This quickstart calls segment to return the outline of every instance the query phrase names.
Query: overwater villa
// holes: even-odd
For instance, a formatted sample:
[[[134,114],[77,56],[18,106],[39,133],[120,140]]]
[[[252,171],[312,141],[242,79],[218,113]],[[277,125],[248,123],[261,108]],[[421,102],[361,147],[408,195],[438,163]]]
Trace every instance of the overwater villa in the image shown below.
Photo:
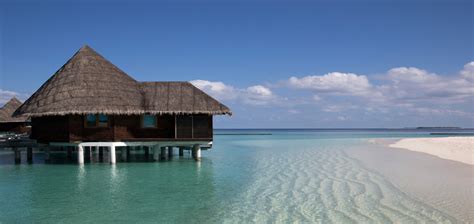
[[[199,161],[202,150],[212,147],[213,133],[213,115],[231,115],[230,109],[188,82],[138,82],[103,57],[88,46],[84,46],[70,59],[29,98],[15,112],[15,116],[30,116],[32,126],[31,137],[39,143],[43,143],[53,146],[60,146],[77,148],[78,163],[84,163],[84,148],[89,150],[86,154],[90,153],[90,147],[108,148],[110,162],[116,164],[116,147],[121,147],[121,157],[126,160],[127,154],[126,148],[130,146],[145,146],[147,156],[153,153],[153,159],[157,160],[172,155],[173,147],[179,148],[180,155],[187,149],[191,150],[194,158]]]
[[[21,116],[14,117],[13,115],[16,109],[17,110],[22,104],[21,100],[20,102],[16,97],[14,97],[8,101],[1,109],[0,107],[0,132],[5,132],[21,134],[21,133],[25,133],[29,132],[30,129],[28,116],[23,115]]]

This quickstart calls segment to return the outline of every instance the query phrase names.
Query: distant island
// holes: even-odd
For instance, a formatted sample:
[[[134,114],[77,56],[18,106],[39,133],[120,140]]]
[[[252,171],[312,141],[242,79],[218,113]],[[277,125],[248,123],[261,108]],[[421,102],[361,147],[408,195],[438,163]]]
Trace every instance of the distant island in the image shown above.
[[[431,130],[436,129],[444,129],[442,130],[451,129],[463,129],[460,127],[416,127],[416,129],[427,129]]]

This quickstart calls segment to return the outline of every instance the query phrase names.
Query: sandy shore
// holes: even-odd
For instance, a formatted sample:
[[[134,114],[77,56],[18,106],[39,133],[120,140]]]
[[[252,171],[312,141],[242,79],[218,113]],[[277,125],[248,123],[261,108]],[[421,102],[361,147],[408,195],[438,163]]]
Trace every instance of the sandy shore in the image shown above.
[[[410,196],[430,205],[458,219],[459,223],[474,223],[474,166],[468,164],[446,159],[441,159],[430,154],[417,152],[389,147],[389,145],[393,144],[399,140],[391,138],[387,139],[378,138],[368,141],[372,143],[362,147],[346,150],[347,154],[355,159],[361,161],[364,166],[381,174],[399,189]]]
[[[429,154],[445,159],[452,160],[463,163],[467,164],[474,165],[474,137],[444,137],[442,138],[412,138],[402,139],[390,145],[390,147],[407,149],[413,151],[421,152]]]

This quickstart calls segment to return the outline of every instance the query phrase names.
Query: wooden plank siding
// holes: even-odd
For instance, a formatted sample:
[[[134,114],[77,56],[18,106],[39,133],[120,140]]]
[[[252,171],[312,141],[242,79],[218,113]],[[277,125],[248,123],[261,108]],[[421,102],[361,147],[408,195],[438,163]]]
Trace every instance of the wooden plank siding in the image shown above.
[[[28,123],[26,122],[2,122],[4,123],[0,123],[0,132],[4,132],[21,133],[26,133],[30,132],[30,128]]]
[[[212,140],[213,134],[212,115],[161,115],[157,116],[157,126],[153,128],[148,128],[142,127],[142,120],[141,116],[137,115],[128,116],[124,115],[109,116],[109,123],[108,127],[85,127],[84,122],[84,116],[80,115],[71,115],[67,116],[48,116],[32,118],[32,131],[31,138],[43,143],[54,142],[86,142],[103,141],[107,142],[116,141],[171,141]]]

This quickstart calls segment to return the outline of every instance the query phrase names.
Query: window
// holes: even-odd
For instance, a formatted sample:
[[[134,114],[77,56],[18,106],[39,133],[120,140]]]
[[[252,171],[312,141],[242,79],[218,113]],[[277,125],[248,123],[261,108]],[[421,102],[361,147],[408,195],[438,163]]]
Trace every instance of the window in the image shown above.
[[[87,114],[85,118],[85,127],[92,127],[90,128],[97,127],[108,127],[108,116],[104,114]]]
[[[95,127],[96,125],[96,115],[92,114],[88,114],[87,116],[86,114],[86,123],[85,121],[86,127]]]
[[[100,127],[108,127],[108,116],[103,114],[99,114],[98,117],[98,121],[97,126]]]
[[[155,115],[145,114],[142,118],[142,127],[145,128],[153,128],[157,127],[157,117]]]

